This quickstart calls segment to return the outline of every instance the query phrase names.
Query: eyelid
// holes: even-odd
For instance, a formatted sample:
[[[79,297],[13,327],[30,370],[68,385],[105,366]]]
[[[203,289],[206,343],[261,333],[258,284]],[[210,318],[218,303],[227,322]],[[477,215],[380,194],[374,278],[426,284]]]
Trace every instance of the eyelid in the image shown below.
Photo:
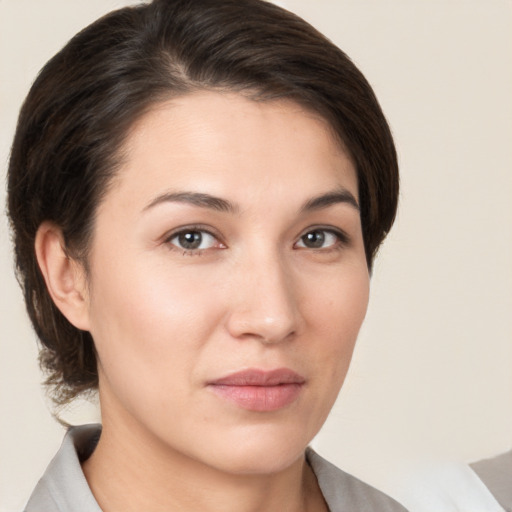
[[[317,249],[305,247],[299,247],[301,248],[320,251],[326,251],[330,249],[335,249],[341,247],[347,246],[350,242],[350,238],[348,234],[343,230],[339,228],[331,226],[319,225],[315,225],[309,227],[301,232],[297,239],[294,246],[307,234],[315,231],[323,231],[329,233],[333,235],[337,238],[338,242],[336,246],[332,246],[324,248],[319,248]]]
[[[166,233],[162,238],[162,244],[172,245],[171,240],[182,233],[187,232],[196,231],[206,233],[216,239],[220,245],[222,245],[224,249],[227,245],[224,243],[220,234],[210,226],[202,224],[190,224],[177,227]],[[202,251],[209,250],[207,249],[196,249],[192,250],[188,249],[182,249],[178,247],[173,246],[176,250],[185,251],[189,251],[198,253]]]
[[[199,223],[200,224],[195,224],[193,223],[181,225],[170,230],[163,235],[162,240],[168,240],[180,233],[188,231],[203,231],[208,233],[217,238],[221,237],[220,236],[215,229],[208,225]]]

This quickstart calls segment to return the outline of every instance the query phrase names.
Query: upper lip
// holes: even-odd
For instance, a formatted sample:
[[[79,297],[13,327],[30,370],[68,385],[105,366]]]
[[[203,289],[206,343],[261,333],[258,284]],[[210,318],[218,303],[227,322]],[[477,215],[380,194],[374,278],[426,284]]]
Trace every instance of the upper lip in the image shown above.
[[[280,368],[272,370],[248,369],[232,373],[218,379],[208,382],[209,385],[242,386],[275,386],[285,384],[303,384],[305,381],[304,377],[292,370],[287,368]]]

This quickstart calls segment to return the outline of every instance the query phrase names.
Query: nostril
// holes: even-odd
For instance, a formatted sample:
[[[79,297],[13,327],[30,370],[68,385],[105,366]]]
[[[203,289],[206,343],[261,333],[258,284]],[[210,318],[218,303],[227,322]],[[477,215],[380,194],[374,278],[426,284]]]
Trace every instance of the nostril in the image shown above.
[[[289,340],[295,337],[297,329],[297,315],[291,311],[277,315],[267,316],[259,315],[256,309],[232,312],[228,320],[227,329],[233,337],[246,340],[253,339],[265,344],[274,344]]]
[[[294,338],[295,334],[295,331],[292,331],[287,334],[278,338],[272,338],[261,337],[260,339],[261,343],[266,344],[264,345],[269,345],[281,342],[288,341]]]

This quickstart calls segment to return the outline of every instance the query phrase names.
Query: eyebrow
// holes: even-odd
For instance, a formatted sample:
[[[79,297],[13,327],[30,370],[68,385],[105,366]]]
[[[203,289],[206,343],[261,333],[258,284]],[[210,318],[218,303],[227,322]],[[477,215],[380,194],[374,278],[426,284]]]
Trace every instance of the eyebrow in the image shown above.
[[[160,195],[154,199],[142,210],[146,211],[160,204],[171,202],[185,203],[200,207],[222,212],[235,213],[240,211],[239,207],[233,203],[225,199],[205,193],[193,192],[169,192]],[[323,209],[336,204],[342,203],[350,205],[359,212],[360,208],[356,199],[350,191],[344,188],[341,188],[334,191],[328,192],[312,198],[307,201],[300,209],[302,213]]]
[[[234,204],[227,200],[204,193],[192,192],[178,192],[172,193],[170,192],[160,195],[153,200],[142,210],[145,211],[155,206],[163,203],[172,202],[185,203],[200,207],[222,212],[226,212],[233,213],[239,210]]]
[[[343,203],[350,205],[359,212],[360,210],[359,204],[353,194],[348,190],[344,188],[340,188],[337,190],[319,195],[308,200],[301,208],[301,212],[306,212],[320,210],[336,204]]]

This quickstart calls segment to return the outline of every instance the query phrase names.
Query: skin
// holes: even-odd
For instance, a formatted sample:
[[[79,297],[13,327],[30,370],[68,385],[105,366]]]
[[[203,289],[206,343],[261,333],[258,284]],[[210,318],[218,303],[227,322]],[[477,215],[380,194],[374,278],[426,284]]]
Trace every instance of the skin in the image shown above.
[[[256,102],[234,93],[200,92],[157,105],[134,125],[123,149],[124,161],[113,185],[98,209],[87,277],[79,265],[64,256],[59,229],[49,224],[41,226],[36,243],[40,264],[56,304],[76,327],[91,331],[97,350],[103,433],[95,452],[83,465],[84,473],[103,511],[123,510],[282,511],[326,510],[317,482],[304,458],[304,450],[324,422],[342,386],[368,302],[369,282],[357,201],[357,177],[351,160],[323,120],[290,101]],[[266,370],[289,368],[305,379],[292,403],[272,411],[250,411],[212,392],[208,382],[247,368]],[[208,194],[229,203],[229,209],[219,209],[217,202],[199,200],[190,194]],[[194,236],[203,236],[199,248],[187,249],[179,245]],[[327,195],[328,199],[311,206],[312,199]]]

